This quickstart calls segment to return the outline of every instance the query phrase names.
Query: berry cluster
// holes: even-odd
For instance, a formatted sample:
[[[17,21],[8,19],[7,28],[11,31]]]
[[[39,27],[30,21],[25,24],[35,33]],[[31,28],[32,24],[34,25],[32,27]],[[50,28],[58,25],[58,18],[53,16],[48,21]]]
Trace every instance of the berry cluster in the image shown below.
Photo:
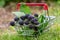
[[[13,22],[12,20],[10,23],[11,26],[15,26],[16,22],[20,25],[23,26],[28,25],[29,29],[34,29],[36,32],[38,29],[38,27],[37,27],[39,24],[38,20],[37,17],[38,19],[38,14],[30,15],[32,14],[26,14],[26,15],[19,17],[21,18],[15,17]]]

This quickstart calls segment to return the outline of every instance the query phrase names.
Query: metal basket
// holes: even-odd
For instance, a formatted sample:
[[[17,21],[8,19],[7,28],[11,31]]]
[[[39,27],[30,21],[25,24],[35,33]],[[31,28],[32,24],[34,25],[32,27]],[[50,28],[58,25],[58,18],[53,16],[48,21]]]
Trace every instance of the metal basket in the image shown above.
[[[48,7],[47,4],[44,3],[23,3],[26,4],[27,6],[43,6],[44,12],[45,13],[45,17],[47,18],[45,20],[46,22],[41,23],[40,26],[43,25],[43,29],[41,29],[35,32],[34,32],[34,30],[28,29],[28,26],[25,25],[24,27],[19,27],[17,23],[15,27],[16,30],[19,33],[20,36],[30,36],[33,37],[33,36],[35,37],[36,35],[33,34],[33,33],[37,33],[38,32],[38,35],[37,36],[39,36],[42,32],[39,31],[43,30],[45,32],[46,29],[49,28],[53,24],[55,18],[55,16],[49,16],[49,14],[48,14]],[[17,11],[20,9],[20,6],[22,3],[19,3],[17,4]],[[45,23],[48,22],[48,25],[45,28],[44,25]],[[47,15],[46,15],[47,14]],[[47,21],[46,20],[47,20]]]

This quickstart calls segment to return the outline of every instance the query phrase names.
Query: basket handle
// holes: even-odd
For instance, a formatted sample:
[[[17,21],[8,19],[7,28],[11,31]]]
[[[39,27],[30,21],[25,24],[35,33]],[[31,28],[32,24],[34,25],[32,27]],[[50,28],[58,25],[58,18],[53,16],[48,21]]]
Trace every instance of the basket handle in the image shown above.
[[[43,6],[44,11],[45,10],[48,10],[48,5],[45,3],[24,3],[22,4],[26,4],[28,6]],[[19,10],[20,6],[22,3],[19,3],[17,5],[17,10]]]

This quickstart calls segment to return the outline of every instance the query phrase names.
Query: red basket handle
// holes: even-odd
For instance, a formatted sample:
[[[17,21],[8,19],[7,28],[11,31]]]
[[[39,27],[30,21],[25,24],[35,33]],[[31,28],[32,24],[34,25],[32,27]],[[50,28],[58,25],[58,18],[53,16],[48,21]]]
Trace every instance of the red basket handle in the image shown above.
[[[44,11],[45,10],[48,10],[48,5],[45,3],[23,3],[26,4],[28,6],[43,6]],[[17,6],[17,10],[19,10],[20,6],[22,3],[18,3]]]

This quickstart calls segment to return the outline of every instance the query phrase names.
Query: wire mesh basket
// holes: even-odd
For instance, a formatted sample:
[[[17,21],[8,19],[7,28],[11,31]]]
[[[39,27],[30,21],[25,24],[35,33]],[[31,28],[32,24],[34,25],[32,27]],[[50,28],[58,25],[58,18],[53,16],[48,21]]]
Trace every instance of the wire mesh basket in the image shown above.
[[[39,14],[39,17],[37,19],[40,20],[40,21],[37,22],[40,22],[40,24],[39,25],[36,25],[36,27],[35,28],[39,29],[37,31],[32,29],[29,29],[29,25],[26,25],[24,24],[24,26],[19,25],[17,21],[15,26],[16,31],[19,33],[19,35],[21,35],[21,36],[30,36],[30,37],[33,37],[33,36],[35,37],[38,36],[43,33],[42,32],[45,32],[45,30],[47,30],[53,23],[54,22],[55,16],[49,16],[49,13],[48,13],[48,7],[47,4],[44,3],[23,3],[24,5],[26,5],[26,6],[42,6],[43,7],[43,13],[42,14],[43,16],[41,16],[41,14]],[[22,16],[23,13],[25,15],[24,12],[19,12],[20,11],[20,7],[22,3],[19,3],[17,4],[17,10],[18,12],[13,12],[15,16],[18,16],[19,15],[19,16]],[[34,14],[30,14],[30,15],[34,15]],[[43,21],[43,22],[40,22],[40,21]],[[41,20],[41,18],[43,19]],[[20,14],[17,13],[20,13]],[[17,15],[18,14],[18,15]],[[33,25],[33,24],[32,25]],[[34,25],[35,26],[35,25]]]

